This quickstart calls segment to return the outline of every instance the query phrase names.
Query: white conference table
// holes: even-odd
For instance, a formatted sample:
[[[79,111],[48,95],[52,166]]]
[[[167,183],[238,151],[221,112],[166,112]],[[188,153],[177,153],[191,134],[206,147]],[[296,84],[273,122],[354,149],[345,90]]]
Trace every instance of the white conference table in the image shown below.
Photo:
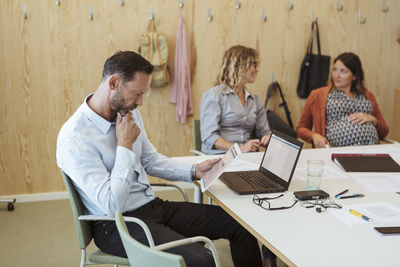
[[[336,266],[400,266],[400,236],[381,236],[372,228],[376,226],[385,226],[382,224],[370,223],[366,225],[348,225],[339,219],[328,211],[317,213],[315,209],[302,207],[299,202],[292,208],[286,210],[266,211],[252,202],[252,195],[239,195],[232,191],[218,179],[206,192],[216,203],[226,211],[289,266]],[[353,178],[341,176],[341,178],[329,177],[322,179],[321,189],[329,193],[331,197],[348,188],[350,193],[362,193],[366,195],[362,198],[334,199],[335,202],[341,205],[352,205],[364,203],[374,203],[386,201],[400,208],[400,195],[395,192],[369,192]],[[337,168],[330,158],[332,152],[371,152],[371,149],[376,149],[378,153],[395,148],[400,151],[400,144],[321,149],[303,149],[298,162],[297,168],[305,168],[307,159],[315,158],[324,160],[326,166]],[[306,180],[295,176],[292,181],[288,191],[281,198],[270,201],[272,207],[288,206],[294,202],[293,191],[306,189]],[[241,159],[257,163],[261,161],[263,152],[241,154]],[[197,162],[216,156],[192,156],[188,157],[175,157],[178,161]],[[261,194],[260,196],[273,196],[278,194]],[[396,224],[388,224],[400,226],[400,222]]]

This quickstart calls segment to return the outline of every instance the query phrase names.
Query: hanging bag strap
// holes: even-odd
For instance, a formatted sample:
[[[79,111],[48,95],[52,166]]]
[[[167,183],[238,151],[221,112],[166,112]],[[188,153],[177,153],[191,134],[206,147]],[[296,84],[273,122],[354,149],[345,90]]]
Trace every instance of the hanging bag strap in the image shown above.
[[[150,20],[148,24],[147,31],[148,32],[147,37],[149,46],[148,47],[148,54],[147,59],[150,63],[151,62],[153,57],[153,53],[154,47],[153,49],[154,44],[152,38],[150,38],[150,34],[153,32],[156,33],[156,28],[154,20]],[[152,79],[153,75],[150,75],[149,84],[153,83],[152,82]],[[157,43],[157,39],[155,42]],[[156,36],[157,38],[157,35]]]
[[[313,47],[313,43],[314,37],[315,36],[317,43],[318,55],[321,55],[321,47],[320,42],[319,29],[317,21],[313,21],[312,24],[311,29],[311,33],[309,41],[307,47],[307,54],[312,54]]]
[[[150,20],[148,24],[147,31],[148,32],[147,37],[149,46],[148,49],[148,54],[147,59],[150,63],[153,56],[152,54],[153,50],[153,45],[154,45],[151,38],[150,37],[150,33],[152,32],[156,32],[155,24],[153,20]]]
[[[313,24],[315,24],[316,28],[316,35],[317,41],[318,55],[321,55],[321,49],[320,42],[319,29],[317,21],[314,21]]]
[[[311,30],[310,35],[307,46],[306,54],[311,54],[313,49],[313,44],[314,28],[314,21],[311,26]]]
[[[156,32],[156,28],[154,20],[150,20],[148,24],[147,30],[149,34],[151,32]]]
[[[293,124],[290,116],[290,112],[286,101],[283,95],[282,90],[278,82],[274,82],[269,85],[267,90],[267,94],[264,106],[265,110],[267,110],[267,105],[270,98],[274,90],[278,90],[282,101],[283,102],[279,104],[279,107],[283,107],[284,108],[287,119],[289,125],[293,128]]]
[[[158,52],[158,56],[160,64],[160,65],[164,66],[162,68],[163,72],[164,82],[167,82],[168,77],[167,74],[167,66],[166,64],[162,64],[163,60],[162,58],[160,46],[161,46],[160,36],[157,34],[156,33],[156,38],[155,43],[156,41],[156,47]]]

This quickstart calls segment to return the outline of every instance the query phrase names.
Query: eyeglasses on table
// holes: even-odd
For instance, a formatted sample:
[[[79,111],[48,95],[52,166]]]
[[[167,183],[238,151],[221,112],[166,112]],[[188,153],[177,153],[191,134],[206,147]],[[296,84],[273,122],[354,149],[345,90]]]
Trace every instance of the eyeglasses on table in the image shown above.
[[[296,199],[293,204],[289,206],[277,207],[271,207],[271,203],[268,200],[276,199],[283,196],[283,194],[278,195],[280,196],[272,197],[264,197],[262,198],[257,195],[253,195],[253,203],[257,205],[266,210],[280,210],[292,208],[298,201]]]

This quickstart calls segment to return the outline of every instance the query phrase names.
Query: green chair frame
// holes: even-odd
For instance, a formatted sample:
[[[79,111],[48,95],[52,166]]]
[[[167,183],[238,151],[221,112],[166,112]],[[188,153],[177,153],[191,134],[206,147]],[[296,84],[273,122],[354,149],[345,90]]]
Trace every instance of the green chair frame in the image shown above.
[[[201,147],[202,143],[201,138],[200,124],[200,120],[198,119],[193,119],[192,122],[193,141],[193,149],[191,149],[188,151],[196,155],[205,155],[205,154],[201,152]]]
[[[115,218],[116,223],[121,239],[132,267],[150,267],[154,266],[173,267],[185,267],[186,265],[182,256],[165,252],[162,250],[166,250],[175,247],[198,242],[207,244],[212,253],[216,266],[219,267],[220,263],[217,251],[211,240],[202,236],[198,236],[174,241],[155,246],[151,233],[146,224],[138,218],[128,217],[134,222],[141,226],[146,235],[150,246],[147,246],[137,241],[130,236],[125,221],[128,221],[126,217],[125,220],[120,211],[116,211]]]
[[[115,256],[105,253],[100,250],[97,250],[89,255],[89,260],[87,260],[87,256],[86,249],[91,242],[93,238],[93,233],[90,224],[91,221],[104,220],[113,220],[115,219],[106,216],[84,215],[85,209],[83,204],[78,193],[67,174],[66,175],[62,169],[61,172],[62,176],[67,189],[72,210],[77,233],[79,246],[81,250],[81,258],[80,267],[83,267],[87,265],[98,264],[114,264],[114,266],[123,265],[130,266],[129,260],[126,258]]]
[[[78,238],[79,247],[81,250],[81,258],[80,267],[83,267],[87,265],[100,264],[114,264],[114,266],[123,265],[130,266],[129,259],[108,254],[98,250],[90,254],[87,261],[87,256],[86,249],[93,239],[93,235],[90,223],[92,221],[104,220],[113,221],[116,219],[107,216],[89,215],[85,215],[85,209],[78,192],[77,191],[70,178],[63,170],[60,170],[67,190],[72,210]],[[189,201],[187,195],[178,185],[163,183],[151,184],[153,186],[165,186],[172,187],[180,191],[185,201]],[[130,217],[125,219],[129,221]]]

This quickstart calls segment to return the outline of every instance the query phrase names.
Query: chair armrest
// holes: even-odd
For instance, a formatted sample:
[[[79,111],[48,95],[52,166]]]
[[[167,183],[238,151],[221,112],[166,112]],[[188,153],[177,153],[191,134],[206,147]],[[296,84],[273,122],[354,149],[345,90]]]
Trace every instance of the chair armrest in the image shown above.
[[[399,142],[389,139],[383,139],[379,140],[381,144],[396,144]]]
[[[185,191],[184,193],[184,190],[178,186],[174,184],[166,183],[152,183],[149,185],[153,186],[168,187],[172,187],[178,190],[182,194],[185,201],[185,202],[189,202],[188,196],[187,195]]]
[[[202,152],[194,149],[193,149],[191,149],[188,151],[196,155],[202,156],[207,155]]]
[[[135,217],[129,217],[123,216],[125,222],[133,222],[141,226],[144,231],[148,241],[150,247],[154,247],[155,245],[150,231],[145,223],[141,220]],[[95,215],[82,215],[78,217],[79,220],[92,221],[100,221],[98,220],[107,221],[115,221],[115,218],[107,216]]]
[[[82,215],[78,217],[79,220],[90,221],[97,221],[101,220],[110,221],[114,221],[115,219],[111,217],[107,216],[95,215]]]
[[[166,250],[175,247],[193,243],[200,242],[206,243],[210,249],[212,253],[214,260],[216,264],[216,267],[220,267],[220,263],[218,253],[212,241],[209,239],[203,236],[194,236],[196,237],[187,238],[170,242],[155,246],[154,249],[161,250]]]
[[[164,250],[175,247],[193,243],[200,242],[207,243],[212,253],[216,266],[216,267],[220,267],[219,257],[216,249],[214,245],[211,240],[203,236],[197,236],[174,241],[155,246],[154,242],[151,235],[150,231],[145,223],[141,220],[137,218],[133,217],[126,217],[122,216],[120,210],[116,211],[117,224],[122,221],[125,226],[122,227],[125,228],[124,233],[126,230],[126,222],[132,222],[136,223],[140,225],[144,231],[148,240],[150,248],[158,250]],[[97,216],[90,215],[86,216],[79,216],[83,219],[86,217],[91,217],[106,218],[107,220],[111,220],[115,219],[110,217],[104,216]],[[124,219],[120,220],[121,216]]]

